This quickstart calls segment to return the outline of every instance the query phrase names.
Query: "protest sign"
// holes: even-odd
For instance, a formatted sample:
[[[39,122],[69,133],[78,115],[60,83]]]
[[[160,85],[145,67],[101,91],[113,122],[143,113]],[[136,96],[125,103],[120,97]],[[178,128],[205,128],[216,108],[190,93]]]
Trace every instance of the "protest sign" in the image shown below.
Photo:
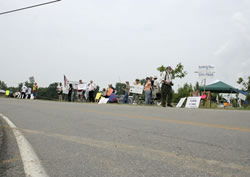
[[[187,99],[186,106],[184,107],[189,108],[199,108],[201,97],[188,97]]]
[[[143,93],[144,86],[138,85],[131,85],[130,88],[130,93],[141,94]]]
[[[102,92],[101,94],[100,92],[96,94],[95,100],[99,100],[101,98],[102,94]]]
[[[5,95],[8,96],[10,95],[10,90],[6,90]]]
[[[186,99],[186,97],[183,98],[182,97],[176,106],[178,108],[182,107],[182,106]]]
[[[64,87],[63,90],[63,94],[68,94],[69,91],[68,88]]]
[[[84,84],[78,84],[78,90],[87,90],[87,83],[82,83]]]
[[[106,104],[108,102],[109,98],[101,97],[101,98],[98,104]]]
[[[246,100],[247,96],[241,93],[239,93],[238,98],[244,101]]]

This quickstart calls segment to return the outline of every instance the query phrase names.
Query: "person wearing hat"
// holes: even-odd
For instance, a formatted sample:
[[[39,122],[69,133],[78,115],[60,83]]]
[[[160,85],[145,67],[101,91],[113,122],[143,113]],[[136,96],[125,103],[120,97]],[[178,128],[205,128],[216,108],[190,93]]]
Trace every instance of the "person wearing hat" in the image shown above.
[[[174,106],[171,105],[172,99],[172,88],[173,84],[172,79],[174,78],[173,73],[172,75],[173,70],[169,65],[163,73],[162,72],[161,79],[161,84],[162,82],[161,91],[161,105],[162,107],[166,107],[166,103],[167,101],[167,106],[172,107]]]

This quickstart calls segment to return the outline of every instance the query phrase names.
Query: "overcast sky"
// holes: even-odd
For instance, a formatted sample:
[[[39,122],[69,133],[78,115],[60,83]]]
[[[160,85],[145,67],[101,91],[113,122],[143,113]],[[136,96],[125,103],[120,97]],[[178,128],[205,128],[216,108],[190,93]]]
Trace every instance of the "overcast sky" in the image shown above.
[[[102,87],[106,87],[110,83],[127,80],[132,81],[136,78],[142,78],[153,75],[160,75],[155,69],[161,65],[170,65],[174,67],[181,61],[189,75],[180,80],[174,80],[175,88],[182,86],[184,82],[194,83],[200,80],[195,72],[199,65],[214,65],[216,73],[214,78],[207,81],[220,80],[237,87],[236,81],[239,76],[245,77],[250,75],[250,0],[244,0],[63,0],[57,3],[14,13],[0,16],[0,80],[5,81],[10,87],[26,80],[33,75],[40,86],[45,86],[56,81],[63,81],[64,73],[70,81],[82,79],[86,81],[93,80]],[[49,0],[0,0],[0,12],[48,1]]]

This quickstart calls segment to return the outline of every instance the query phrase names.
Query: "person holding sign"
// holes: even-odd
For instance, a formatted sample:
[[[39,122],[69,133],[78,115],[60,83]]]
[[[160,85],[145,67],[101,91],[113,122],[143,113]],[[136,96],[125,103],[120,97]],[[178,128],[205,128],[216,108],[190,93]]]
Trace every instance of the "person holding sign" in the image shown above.
[[[79,80],[79,83],[77,89],[77,98],[79,101],[83,101],[83,95],[84,89],[84,85],[82,80]]]
[[[139,99],[140,95],[141,94],[136,93],[133,93],[133,103],[134,103],[138,104],[139,102],[140,97]],[[140,80],[138,79],[137,78],[133,84],[135,86],[141,86]]]
[[[161,105],[162,107],[166,107],[166,99],[167,101],[167,106],[172,107],[174,106],[171,105],[172,99],[172,88],[173,84],[172,79],[174,78],[173,73],[172,75],[173,70],[169,65],[166,69],[166,71],[162,73],[161,78],[161,84],[162,82],[161,90],[161,94],[162,98],[161,101]]]
[[[56,89],[58,96],[59,101],[62,101],[63,88],[62,83],[59,83],[59,84]]]

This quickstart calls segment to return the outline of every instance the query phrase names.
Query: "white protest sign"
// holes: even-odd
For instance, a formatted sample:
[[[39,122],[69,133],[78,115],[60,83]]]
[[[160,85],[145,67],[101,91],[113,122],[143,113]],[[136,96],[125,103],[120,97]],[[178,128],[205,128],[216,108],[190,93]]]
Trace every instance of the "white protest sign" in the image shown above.
[[[106,104],[108,102],[109,98],[102,97],[98,103],[99,104]]]
[[[182,107],[182,106],[186,99],[186,97],[183,98],[182,97],[176,106],[178,108]]]
[[[143,93],[144,86],[138,85],[131,85],[130,88],[130,93],[141,94]]]
[[[68,94],[69,91],[68,88],[64,87],[63,88],[63,94]]]
[[[244,101],[246,100],[247,96],[241,93],[239,93],[238,98]]]
[[[187,99],[186,106],[184,107],[189,108],[199,108],[201,97],[188,97]]]
[[[78,84],[78,90],[87,90],[87,83],[82,83],[84,84]]]

